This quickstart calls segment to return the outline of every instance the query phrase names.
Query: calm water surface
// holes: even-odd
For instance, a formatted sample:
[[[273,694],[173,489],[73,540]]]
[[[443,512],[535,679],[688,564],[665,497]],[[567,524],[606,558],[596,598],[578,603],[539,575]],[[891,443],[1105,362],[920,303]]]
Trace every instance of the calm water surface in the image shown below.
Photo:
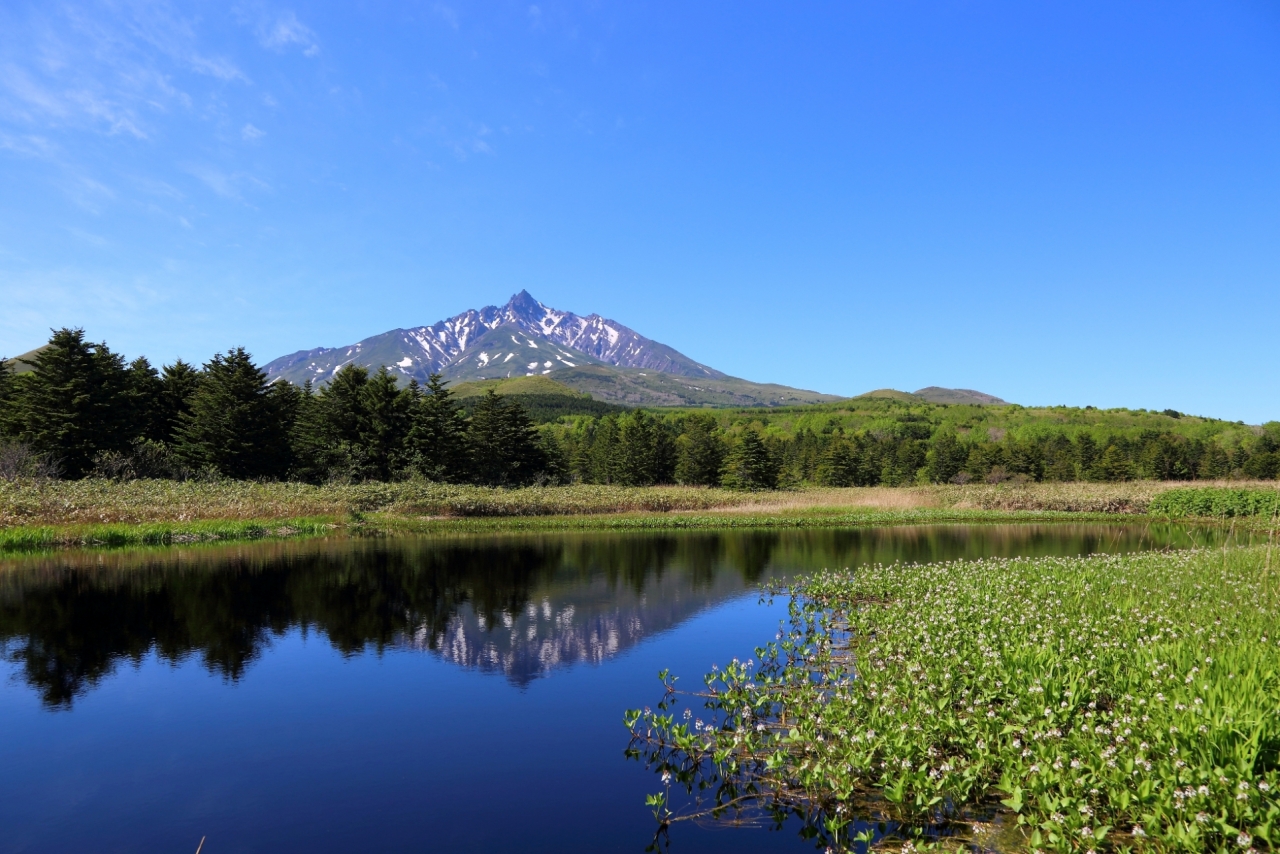
[[[712,664],[746,656],[772,638],[786,604],[760,605],[755,587],[768,579],[866,563],[1025,555],[1070,555],[1189,545],[1210,535],[1171,527],[1058,525],[894,528],[877,530],[536,535],[363,540],[337,539],[7,559],[0,567],[0,852],[192,852],[203,835],[207,854],[234,852],[473,851],[642,852],[655,829],[642,797],[658,788],[652,773],[622,757],[627,741],[622,712],[660,699],[657,671],[667,666],[695,685]],[[673,852],[810,851],[793,826],[777,830],[681,826],[672,833]]]

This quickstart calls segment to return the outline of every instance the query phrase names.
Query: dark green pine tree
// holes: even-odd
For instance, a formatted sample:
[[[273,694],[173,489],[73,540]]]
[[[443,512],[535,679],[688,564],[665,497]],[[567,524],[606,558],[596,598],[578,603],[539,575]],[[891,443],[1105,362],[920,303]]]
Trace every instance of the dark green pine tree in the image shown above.
[[[128,366],[128,399],[129,417],[136,437],[154,442],[165,442],[168,438],[168,430],[165,421],[163,394],[163,382],[160,375],[145,357],[138,357]]]
[[[642,410],[635,410],[618,418],[618,437],[615,454],[616,483],[627,486],[646,486],[655,483],[655,436],[656,426],[652,418]]]
[[[366,422],[364,391],[369,381],[369,371],[363,366],[349,364],[342,367],[318,393],[311,395],[309,387],[301,393],[291,441],[295,459],[294,475],[309,482],[323,482],[331,479],[348,480],[364,480],[368,475],[367,454],[361,442]]]
[[[968,458],[968,448],[960,443],[954,430],[949,428],[939,430],[933,437],[927,452],[926,463],[928,478],[933,483],[949,483],[964,469]],[[852,479],[849,484],[842,485],[852,485]]]
[[[1134,476],[1134,467],[1128,456],[1122,448],[1115,444],[1109,444],[1098,458],[1091,471],[1092,479],[1105,482],[1119,482],[1131,480]]]
[[[217,354],[203,367],[203,374],[177,432],[177,452],[186,464],[198,470],[214,471],[221,476],[238,479],[278,478],[287,474],[290,462],[288,431],[293,413],[287,409],[298,402],[287,389],[273,389],[264,372],[255,365],[244,348],[237,348],[225,354]]]
[[[683,484],[713,486],[719,486],[726,449],[715,418],[709,415],[693,414],[685,419],[683,432],[677,441],[677,461],[674,474],[676,481]]]
[[[571,483],[573,476],[573,468],[572,459],[570,455],[551,429],[544,428],[539,431],[539,442],[545,462],[545,471],[546,479],[549,484],[562,484]]]
[[[1080,479],[1089,479],[1094,466],[1098,460],[1099,454],[1097,443],[1089,433],[1081,433],[1076,440],[1076,461]]]
[[[721,483],[725,488],[748,490],[761,490],[777,488],[779,473],[778,466],[758,432],[750,428],[745,430],[727,455],[722,473]]]
[[[527,485],[546,475],[546,462],[536,429],[522,405],[498,395],[491,388],[476,405],[468,425],[467,436],[471,459],[472,480],[477,483],[492,486],[510,486]]]
[[[598,420],[592,432],[589,459],[590,482],[598,484],[612,484],[620,482],[619,461],[620,452],[618,418],[613,415],[607,415]]]
[[[424,393],[411,384],[410,393],[417,397],[410,411],[410,425],[405,448],[409,468],[421,476],[436,482],[460,482],[469,478],[470,466],[466,435],[467,425],[453,396],[440,374],[431,374]]]
[[[13,428],[13,400],[16,390],[16,379],[11,365],[0,357],[0,440],[10,435]]]
[[[854,445],[840,432],[833,435],[817,466],[816,479],[821,486],[848,487],[857,485],[858,480],[859,460]]]
[[[365,478],[389,482],[404,469],[406,464],[406,441],[410,428],[410,411],[416,396],[416,390],[398,388],[397,380],[384,365],[369,380],[360,391],[360,402],[363,418],[359,426],[359,444],[363,451]]]
[[[201,374],[197,368],[180,359],[164,367],[161,374],[160,408],[163,427],[162,441],[170,444],[174,443],[183,414],[190,411],[190,401],[199,383]]]
[[[33,369],[17,382],[11,409],[15,436],[30,446],[33,451],[56,463],[66,477],[80,478],[92,469],[94,458],[101,452],[124,453],[132,440],[129,421],[129,388],[128,373],[121,357],[113,353],[104,345],[85,341],[83,330],[63,328],[54,332],[47,346],[25,363]]]

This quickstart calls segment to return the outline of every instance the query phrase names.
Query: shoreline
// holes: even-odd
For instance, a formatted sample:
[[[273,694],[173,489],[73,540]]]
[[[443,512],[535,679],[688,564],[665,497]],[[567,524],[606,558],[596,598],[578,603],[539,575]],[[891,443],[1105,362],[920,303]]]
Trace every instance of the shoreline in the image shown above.
[[[347,518],[327,517],[231,521],[165,522],[18,526],[0,529],[0,555],[16,556],[51,551],[94,551],[146,546],[174,546],[280,540],[304,540],[333,535],[368,538],[518,533],[664,532],[710,530],[857,529],[922,525],[1077,524],[1116,524],[1128,527],[1173,524],[1201,527],[1221,527],[1220,519],[1178,519],[1136,514],[948,509],[941,508],[898,511],[861,510],[826,513],[790,513],[750,514],[730,512],[643,514],[626,513],[549,516],[468,517],[413,517],[373,514]],[[1258,529],[1256,525],[1237,525],[1242,532]]]

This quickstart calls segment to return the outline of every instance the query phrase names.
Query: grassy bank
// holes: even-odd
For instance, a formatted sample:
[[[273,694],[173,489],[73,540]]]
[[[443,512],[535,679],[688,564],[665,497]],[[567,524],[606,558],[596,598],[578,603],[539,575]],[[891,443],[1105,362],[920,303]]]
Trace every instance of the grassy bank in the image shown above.
[[[373,512],[409,516],[477,517],[550,516],[635,512],[660,513],[734,510],[751,513],[820,509],[859,510],[957,509],[1145,514],[1158,495],[1188,487],[1176,482],[1026,484],[818,489],[758,493],[676,486],[634,488],[592,485],[506,489],[414,482],[314,486],[296,483],[213,482],[149,480],[121,482],[88,478],[80,481],[0,480],[0,529],[12,526],[196,521],[201,520],[279,520]],[[1276,494],[1277,483],[1223,484]]]
[[[1235,496],[1233,507],[1270,507],[1277,493],[1275,483],[1207,489],[1171,483],[981,485],[820,489],[759,493],[685,487],[568,486],[509,490],[417,482],[314,486],[294,483],[115,481],[93,479],[77,481],[0,481],[0,550],[27,549],[61,545],[126,545],[311,534],[336,529],[360,533],[398,533],[467,530],[677,529],[681,528],[847,526],[948,522],[1092,520],[1153,513],[1178,518],[1196,515],[1197,507],[1219,508],[1218,492]]]
[[[320,535],[334,530],[340,526],[331,518],[303,518],[280,520],[209,520],[201,521],[14,526],[0,529],[0,552],[29,551],[67,547],[115,547],[234,541]]]
[[[791,629],[745,664],[736,661],[707,675],[708,692],[688,699],[669,692],[658,710],[628,713],[637,755],[648,759],[666,784],[649,800],[663,823],[725,807],[801,813],[812,830],[842,851],[859,835],[887,833],[886,846],[976,843],[983,848],[1049,850],[1274,851],[1280,832],[1280,568],[1269,547],[1074,559],[1049,558],[862,567],[856,573],[830,572],[794,587]]]

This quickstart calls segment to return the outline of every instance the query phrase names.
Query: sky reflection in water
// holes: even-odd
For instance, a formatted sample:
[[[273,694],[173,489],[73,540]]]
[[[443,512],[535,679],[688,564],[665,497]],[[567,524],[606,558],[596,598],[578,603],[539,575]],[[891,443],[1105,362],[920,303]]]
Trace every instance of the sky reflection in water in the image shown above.
[[[694,684],[712,663],[745,656],[771,637],[786,608],[756,604],[755,584],[781,575],[877,562],[1117,551],[1210,542],[1211,533],[1164,526],[1061,525],[460,537],[380,540],[339,539],[10,559],[0,563],[0,647],[4,680],[0,695],[0,851],[192,851],[202,835],[209,853],[262,851],[643,851],[654,829],[642,798],[656,783],[639,765],[623,761],[622,710],[658,700],[657,670],[667,666]],[[809,851],[795,832],[679,827],[673,851]]]

